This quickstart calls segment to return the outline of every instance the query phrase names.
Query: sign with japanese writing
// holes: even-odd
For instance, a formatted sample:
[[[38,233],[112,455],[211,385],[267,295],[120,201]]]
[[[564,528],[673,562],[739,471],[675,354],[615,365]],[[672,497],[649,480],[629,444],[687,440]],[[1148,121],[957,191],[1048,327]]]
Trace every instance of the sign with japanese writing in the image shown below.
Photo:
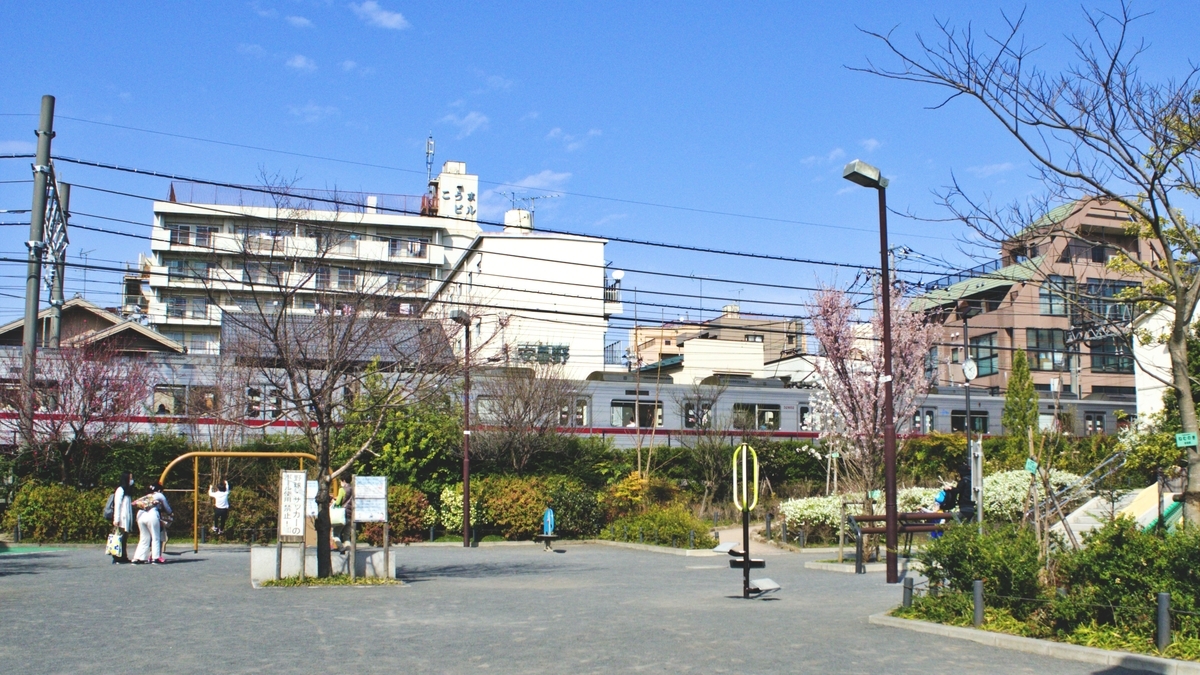
[[[318,514],[318,506],[316,500],[318,489],[318,482],[314,480],[307,481],[306,494],[306,516],[315,518]]]
[[[355,522],[387,522],[387,478],[382,476],[355,476],[354,481],[354,506],[353,510]]]
[[[1177,447],[1193,447],[1197,446],[1197,433],[1176,433],[1176,443]]]
[[[306,471],[288,471],[281,471],[278,535],[282,541],[285,538],[303,538],[305,530],[305,509],[307,478]]]

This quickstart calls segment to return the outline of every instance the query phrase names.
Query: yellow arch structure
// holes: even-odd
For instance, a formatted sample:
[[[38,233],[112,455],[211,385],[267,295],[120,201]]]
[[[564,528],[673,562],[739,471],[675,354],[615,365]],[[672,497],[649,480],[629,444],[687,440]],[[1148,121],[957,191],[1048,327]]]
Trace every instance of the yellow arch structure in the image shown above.
[[[299,469],[304,470],[304,459],[309,459],[315,462],[318,458],[313,454],[301,452],[255,452],[233,451],[196,451],[183,454],[171,461],[164,469],[158,481],[160,485],[164,485],[170,472],[176,465],[189,458],[193,459],[193,549],[194,553],[198,552],[198,460],[202,457],[227,457],[285,459],[299,458]]]

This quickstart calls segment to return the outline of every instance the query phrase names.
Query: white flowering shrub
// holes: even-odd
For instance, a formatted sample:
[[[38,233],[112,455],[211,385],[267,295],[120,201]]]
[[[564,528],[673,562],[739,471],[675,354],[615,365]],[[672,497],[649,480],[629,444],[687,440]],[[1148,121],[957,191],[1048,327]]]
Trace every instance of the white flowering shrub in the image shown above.
[[[780,504],[779,510],[786,520],[789,528],[802,529],[815,536],[826,536],[836,533],[841,515],[841,504],[843,500],[847,502],[846,514],[857,515],[862,512],[862,495],[841,494],[788,500]],[[935,500],[938,490],[934,488],[911,487],[899,490],[897,494],[897,505],[900,512],[909,512],[934,509],[936,504]],[[876,513],[881,513],[882,505],[876,505]]]
[[[999,520],[1011,522],[1021,521],[1030,492],[1031,474],[1023,470],[1014,470],[992,474],[984,478],[983,496],[984,517],[989,520]],[[1058,491],[1078,480],[1080,476],[1065,471],[1051,470],[1050,481],[1052,489]],[[1045,499],[1040,479],[1035,482],[1035,490],[1039,499]]]

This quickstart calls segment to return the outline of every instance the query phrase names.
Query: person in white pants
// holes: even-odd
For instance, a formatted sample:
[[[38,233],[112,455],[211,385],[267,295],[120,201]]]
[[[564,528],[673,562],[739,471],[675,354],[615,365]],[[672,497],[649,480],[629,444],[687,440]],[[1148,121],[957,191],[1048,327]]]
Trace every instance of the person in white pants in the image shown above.
[[[168,514],[172,512],[160,484],[155,483],[150,486],[151,492],[148,496],[152,505],[139,511],[137,518],[139,529],[139,542],[133,558],[133,563],[141,563],[162,564],[166,562],[162,555],[162,532],[160,516],[160,510]]]

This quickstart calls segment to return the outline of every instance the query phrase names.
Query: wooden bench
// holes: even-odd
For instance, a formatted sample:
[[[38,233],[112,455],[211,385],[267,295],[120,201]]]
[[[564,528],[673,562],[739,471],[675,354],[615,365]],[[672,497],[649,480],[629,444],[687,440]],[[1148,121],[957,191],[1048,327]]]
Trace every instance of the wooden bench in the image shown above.
[[[912,534],[920,532],[941,532],[948,526],[950,520],[957,522],[959,518],[957,512],[937,512],[909,512],[897,514],[898,533],[906,536],[905,550],[907,554],[911,550]],[[863,553],[863,535],[886,534],[886,515],[853,515],[847,514],[847,522],[854,532],[856,550],[855,573],[865,574],[865,564]],[[880,525],[863,526],[859,523],[879,523]]]

